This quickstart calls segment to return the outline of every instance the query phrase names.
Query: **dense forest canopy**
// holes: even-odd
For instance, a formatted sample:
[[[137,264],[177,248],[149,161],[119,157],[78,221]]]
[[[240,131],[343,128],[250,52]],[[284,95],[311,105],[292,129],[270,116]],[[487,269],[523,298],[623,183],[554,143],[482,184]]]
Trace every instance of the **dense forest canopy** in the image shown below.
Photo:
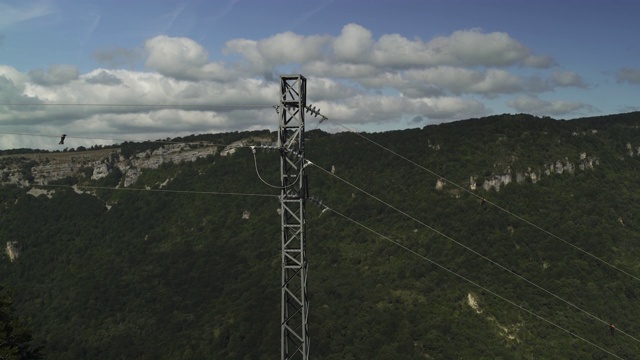
[[[307,202],[311,354],[316,359],[634,359],[640,352],[639,298],[640,266],[640,112],[566,121],[525,115],[502,115],[397,131],[370,134],[349,132],[329,134],[319,130],[306,131],[305,151],[311,201]],[[241,146],[231,155],[216,154],[177,164],[166,162],[153,169],[141,169],[135,184],[123,186],[129,169],[119,169],[116,163],[162,147],[162,142],[121,144],[119,156],[109,158],[107,177],[91,179],[92,169],[84,169],[75,177],[50,182],[46,185],[5,182],[0,191],[0,236],[8,254],[0,260],[0,278],[7,289],[13,289],[15,314],[33,327],[34,346],[53,359],[274,359],[280,355],[280,224],[278,192],[264,183],[279,184],[279,152],[257,151]],[[276,138],[276,133],[262,132],[197,135],[170,141],[226,144],[258,136]],[[27,173],[36,164],[23,153],[1,158],[5,173],[14,165],[8,158],[25,162],[20,171]]]

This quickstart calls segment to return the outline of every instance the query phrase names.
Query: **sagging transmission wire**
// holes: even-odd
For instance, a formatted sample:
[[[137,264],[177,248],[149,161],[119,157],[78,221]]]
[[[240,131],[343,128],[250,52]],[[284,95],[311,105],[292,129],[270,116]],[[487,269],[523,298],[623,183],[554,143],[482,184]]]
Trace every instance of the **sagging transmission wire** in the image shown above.
[[[297,184],[293,183],[292,183],[286,186],[283,186],[273,185],[264,180],[260,174],[258,167],[257,159],[256,154],[256,148],[262,148],[271,149],[271,150],[275,149],[274,147],[254,146],[250,146],[253,155],[255,171],[259,180],[269,187],[284,190],[288,189]]]
[[[542,286],[537,284],[503,265],[482,254],[468,246],[458,241],[400,209],[372,194],[342,178],[306,159],[308,165],[319,169],[323,172],[337,179],[359,191],[386,206],[421,225],[470,252],[478,256],[492,264],[524,281],[529,284],[561,301],[588,316],[606,325],[610,325],[611,322],[606,321],[587,311],[547,289]],[[640,339],[623,331],[619,332],[640,343]]]
[[[100,190],[118,191],[141,192],[169,193],[182,194],[212,195],[244,196],[253,197],[271,197],[278,198],[281,196],[274,194],[248,193],[236,192],[227,192],[205,191],[176,190],[164,189],[133,188],[92,186],[78,185],[65,185],[43,184],[32,184],[31,188],[44,187],[71,188],[75,190],[79,189]]]
[[[0,106],[15,107],[38,107],[42,106],[47,107],[91,107],[134,108],[183,109],[203,109],[211,111],[218,109],[238,109],[247,108],[251,109],[270,108],[276,107],[272,104],[219,104],[215,105],[207,104],[136,104],[114,103],[14,103],[0,102]],[[87,137],[73,136],[72,138],[82,139],[114,141],[116,142],[123,141],[135,141],[143,142],[148,140],[115,139],[105,138]],[[50,137],[60,137],[60,135],[43,135],[24,133],[4,132],[0,132],[0,134],[11,135],[41,136]],[[187,143],[185,142],[179,142],[161,141],[159,140],[150,142],[173,143]],[[203,142],[192,142],[195,144],[199,144]],[[222,144],[209,144],[219,146]]]
[[[52,107],[109,107],[134,108],[138,107],[161,108],[188,108],[209,109],[213,110],[217,108],[270,108],[275,107],[275,105],[269,104],[203,104],[135,104],[113,103],[11,103],[1,102],[0,106],[39,107],[39,106]]]
[[[618,359],[623,359],[622,357],[592,342],[570,330],[524,307],[509,299],[454,271],[427,257],[391,238],[371,228],[324,204],[318,204],[323,208],[334,213],[346,220],[386,240],[408,252],[457,277],[477,287],[519,309],[553,326],[578,339],[614,357]]]
[[[116,142],[130,142],[143,144],[146,143],[173,144],[186,144],[190,145],[213,146],[226,147],[232,144],[223,144],[204,141],[193,141],[187,142],[183,141],[157,140],[126,139],[116,138],[83,137],[81,136],[70,135],[64,134],[66,139],[100,140]],[[6,132],[0,131],[0,135],[11,135],[24,136],[43,137],[60,138],[61,135],[28,133],[10,132]],[[236,146],[233,148],[249,148],[249,145],[241,145],[240,146]]]
[[[640,282],[640,277],[636,276],[621,268],[613,264],[570,242],[532,222],[494,203],[487,200],[481,196],[453,182],[433,171],[418,163],[359,133],[332,119],[326,119],[363,139],[388,152],[433,175],[467,193],[500,210],[521,221],[546,234],[566,244],[588,256]]]

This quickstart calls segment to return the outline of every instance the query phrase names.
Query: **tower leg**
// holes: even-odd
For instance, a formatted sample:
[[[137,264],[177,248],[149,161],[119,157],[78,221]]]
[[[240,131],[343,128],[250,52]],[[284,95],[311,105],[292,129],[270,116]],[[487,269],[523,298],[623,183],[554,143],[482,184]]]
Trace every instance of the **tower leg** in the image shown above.
[[[301,75],[287,75],[281,77],[280,120],[278,145],[281,152],[281,192],[280,196],[282,235],[281,329],[281,360],[296,359],[308,360],[309,356],[307,278],[305,207],[306,203],[306,179],[304,167],[304,130],[306,103],[306,79]]]

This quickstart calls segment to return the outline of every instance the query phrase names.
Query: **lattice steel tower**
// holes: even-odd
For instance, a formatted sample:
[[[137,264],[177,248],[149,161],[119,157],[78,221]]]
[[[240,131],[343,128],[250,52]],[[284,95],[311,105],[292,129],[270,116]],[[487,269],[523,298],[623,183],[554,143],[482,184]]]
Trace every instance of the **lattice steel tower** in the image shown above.
[[[304,150],[304,131],[306,104],[306,79],[301,75],[283,75],[281,79],[281,95],[279,111],[280,119],[278,146],[281,152],[281,186],[282,260],[281,304],[281,359],[309,359],[307,275],[305,208],[307,197]]]

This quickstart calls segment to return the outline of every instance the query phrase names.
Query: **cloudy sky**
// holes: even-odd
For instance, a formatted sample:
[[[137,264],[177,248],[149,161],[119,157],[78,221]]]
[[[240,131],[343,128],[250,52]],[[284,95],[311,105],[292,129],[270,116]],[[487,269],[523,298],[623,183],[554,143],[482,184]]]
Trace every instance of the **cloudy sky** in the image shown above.
[[[0,149],[19,148],[61,149],[54,136],[66,132],[68,147],[108,144],[125,140],[151,140],[192,134],[260,129],[278,130],[278,118],[272,106],[278,103],[280,74],[302,74],[307,78],[307,100],[333,121],[320,123],[309,115],[306,126],[332,132],[343,130],[337,123],[361,132],[408,128],[504,113],[523,113],[567,119],[640,110],[640,0],[200,0],[184,1],[152,0],[0,0]]]

